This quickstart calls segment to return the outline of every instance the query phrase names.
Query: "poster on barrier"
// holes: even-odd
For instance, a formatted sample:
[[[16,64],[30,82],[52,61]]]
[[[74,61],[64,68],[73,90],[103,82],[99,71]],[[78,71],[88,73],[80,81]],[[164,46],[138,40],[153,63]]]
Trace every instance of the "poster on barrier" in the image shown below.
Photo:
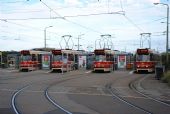
[[[126,56],[124,55],[119,55],[118,58],[118,68],[126,68]]]
[[[42,55],[42,69],[50,69],[50,55]]]

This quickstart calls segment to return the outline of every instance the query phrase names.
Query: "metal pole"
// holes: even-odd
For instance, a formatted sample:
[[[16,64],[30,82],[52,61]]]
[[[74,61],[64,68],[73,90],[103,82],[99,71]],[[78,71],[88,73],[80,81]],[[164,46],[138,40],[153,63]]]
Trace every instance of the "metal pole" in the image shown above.
[[[80,34],[78,37],[78,51],[79,49],[79,44]]]
[[[64,61],[63,53],[62,51],[62,71],[61,71],[63,75],[64,62],[63,59]]]
[[[44,32],[44,49],[46,49],[46,44],[47,46],[46,41],[46,29],[54,26],[47,26],[49,27],[45,27]]]
[[[79,40],[80,40],[82,35],[83,35],[85,34],[82,34],[78,35],[78,39],[77,37],[78,41],[78,43],[77,47],[78,45],[78,49],[79,51],[81,44],[80,46]]]
[[[46,27],[44,30],[44,47],[46,50]]]
[[[168,69],[169,63],[168,49],[169,45],[168,46],[169,33],[169,5],[168,4],[160,3],[154,3],[154,5],[158,5],[159,4],[167,6],[167,25],[166,29],[167,27],[166,34],[166,71]]]
[[[166,33],[167,31],[166,40],[166,58],[167,68],[168,70],[169,62],[168,49],[169,45],[168,45],[169,31],[169,6],[170,5],[166,4],[167,8],[167,29]]]

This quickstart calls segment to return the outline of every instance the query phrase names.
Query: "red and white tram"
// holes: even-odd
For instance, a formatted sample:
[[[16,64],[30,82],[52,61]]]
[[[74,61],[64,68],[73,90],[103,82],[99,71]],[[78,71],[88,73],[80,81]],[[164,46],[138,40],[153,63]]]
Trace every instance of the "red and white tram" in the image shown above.
[[[93,63],[93,69],[94,73],[96,71],[100,71],[109,72],[113,71],[114,63],[114,52],[113,50],[105,49],[98,49],[94,50],[95,59]]]
[[[31,50],[23,50],[19,53],[21,54],[20,59],[19,70],[22,71],[24,70],[29,71],[35,70],[40,68],[42,66],[40,66],[42,54],[49,54],[50,52],[39,51]]]
[[[75,69],[76,65],[78,65],[77,61],[78,59],[77,60],[78,55],[78,51],[74,50],[65,50],[62,49],[58,50],[52,50],[52,71],[58,71],[56,70],[64,72],[67,71],[73,70]]]
[[[160,61],[160,54],[153,50],[146,48],[142,49],[144,48],[140,49],[137,49],[136,54],[135,68],[136,72],[143,71],[154,72],[155,70],[155,65],[157,65]]]

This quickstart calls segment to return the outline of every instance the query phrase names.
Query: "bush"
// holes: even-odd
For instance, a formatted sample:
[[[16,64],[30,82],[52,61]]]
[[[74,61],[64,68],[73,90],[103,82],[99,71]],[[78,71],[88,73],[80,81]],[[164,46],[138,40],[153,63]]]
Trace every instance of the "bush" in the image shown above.
[[[164,75],[161,79],[163,82],[168,83],[169,87],[170,85],[170,71],[168,71],[168,72],[164,74]]]

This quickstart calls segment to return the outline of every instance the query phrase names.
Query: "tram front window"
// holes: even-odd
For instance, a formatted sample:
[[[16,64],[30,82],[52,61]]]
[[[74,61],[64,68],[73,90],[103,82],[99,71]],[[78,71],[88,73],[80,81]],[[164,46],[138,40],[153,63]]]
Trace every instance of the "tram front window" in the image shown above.
[[[137,57],[137,61],[150,61],[150,56],[148,55],[138,55]]]
[[[54,55],[53,60],[56,61],[62,61],[62,55]]]
[[[96,55],[95,57],[95,61],[100,61],[98,62],[106,61],[106,57],[102,55]]]
[[[31,56],[29,55],[24,55],[26,56],[22,56],[21,61],[30,61],[31,60]]]

